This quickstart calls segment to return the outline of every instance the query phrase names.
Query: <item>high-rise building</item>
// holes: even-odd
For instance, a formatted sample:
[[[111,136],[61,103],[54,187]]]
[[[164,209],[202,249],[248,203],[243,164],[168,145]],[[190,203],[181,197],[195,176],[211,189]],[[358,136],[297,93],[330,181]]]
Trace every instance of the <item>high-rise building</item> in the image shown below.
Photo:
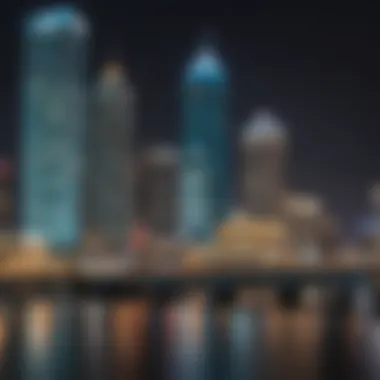
[[[228,126],[228,103],[227,98],[228,92],[227,73],[216,49],[212,45],[204,43],[200,46],[187,64],[183,79],[182,96],[182,115],[181,138],[182,149],[180,183],[180,217],[179,226],[182,237],[188,239],[199,239],[199,234],[205,239],[212,233],[225,215],[229,207],[230,195],[230,178],[228,146],[229,142],[227,126]],[[194,213],[208,212],[207,222],[210,225],[194,227]],[[202,197],[205,204],[200,205],[193,194],[201,192],[205,193]],[[202,219],[206,221],[206,217]]]
[[[87,141],[88,152],[87,173],[87,203],[86,207],[87,221],[87,228],[95,232],[107,251],[120,254],[127,249],[127,237],[131,226],[132,210],[132,170],[133,150],[132,138],[134,115],[134,92],[125,71],[119,62],[111,62],[106,64],[101,74],[95,91],[94,112],[93,124],[89,130]]]
[[[243,128],[241,138],[243,159],[243,182],[242,195],[243,207],[249,212],[256,215],[273,215],[279,213],[281,206],[283,193],[284,157],[286,142],[286,132],[282,122],[270,111],[265,109],[257,111]]]
[[[21,112],[22,134],[21,222],[23,233],[37,235],[43,238],[52,249],[60,251],[71,251],[81,239],[82,175],[86,113],[85,77],[86,73],[86,54],[89,35],[89,25],[86,19],[76,8],[66,5],[55,5],[31,13],[25,21],[22,33],[23,44],[22,59],[23,74],[22,83],[22,101]]]

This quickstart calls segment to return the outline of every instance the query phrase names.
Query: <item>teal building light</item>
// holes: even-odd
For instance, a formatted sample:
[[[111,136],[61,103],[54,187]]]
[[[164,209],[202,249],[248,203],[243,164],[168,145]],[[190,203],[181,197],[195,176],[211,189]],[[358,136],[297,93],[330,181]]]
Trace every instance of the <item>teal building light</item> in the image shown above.
[[[210,236],[227,212],[230,201],[230,183],[228,122],[228,75],[227,70],[216,49],[212,44],[202,43],[186,65],[182,79],[182,121],[180,134],[182,147],[182,151],[180,183],[180,227],[182,236],[187,239],[204,240]],[[203,173],[198,175],[197,193],[203,192],[203,196],[199,195],[199,202],[192,198],[188,186],[196,186],[187,178],[194,169]],[[199,224],[196,228],[190,228],[186,226],[194,226],[193,213],[198,214],[203,213],[208,215],[202,219],[203,225]],[[200,152],[201,157],[194,157],[194,147]],[[203,182],[198,179],[204,178]]]
[[[82,165],[84,152],[84,136],[86,120],[86,94],[85,90],[86,62],[86,54],[89,36],[89,25],[85,17],[75,8],[68,5],[55,5],[30,13],[23,22],[22,37],[21,128],[21,201],[20,218],[22,233],[36,235],[42,238],[51,249],[59,251],[71,251],[80,240],[82,231],[81,220]]]

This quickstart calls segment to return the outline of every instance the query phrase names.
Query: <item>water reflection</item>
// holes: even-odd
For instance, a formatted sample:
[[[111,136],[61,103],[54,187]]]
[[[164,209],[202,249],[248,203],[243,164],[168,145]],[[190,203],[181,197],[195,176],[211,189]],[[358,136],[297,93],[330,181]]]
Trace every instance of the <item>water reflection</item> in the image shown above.
[[[209,308],[206,295],[201,292],[189,292],[180,298],[174,299],[162,306],[162,347],[157,347],[157,355],[164,359],[163,379],[204,379],[208,377],[207,369],[213,366],[207,347],[213,347],[218,359],[216,366],[219,379],[299,379],[305,380],[335,378],[363,378],[365,368],[370,379],[377,379],[380,371],[380,323],[369,310],[365,311],[350,301],[344,309],[330,299],[313,305],[303,302],[294,307],[285,307],[276,301],[262,302],[257,292],[244,299],[240,297],[218,306],[213,312]],[[144,379],[144,369],[149,365],[146,353],[148,341],[147,330],[150,315],[149,302],[145,299],[107,301],[99,298],[82,302],[79,308],[82,334],[68,349],[62,349],[64,340],[58,341],[58,335],[62,338],[75,330],[64,328],[74,321],[66,310],[76,311],[74,307],[53,300],[35,299],[25,304],[23,310],[24,333],[21,356],[22,378],[29,380],[57,379],[58,361],[74,368],[74,361],[66,360],[73,357],[69,351],[79,344],[83,347],[81,359],[86,379],[120,378]],[[0,307],[0,351],[3,362],[7,354],[6,346],[9,342],[9,325],[7,307]],[[208,346],[209,342],[210,326],[215,334],[213,338],[214,346]],[[207,327],[206,320],[213,317],[212,324]],[[329,371],[329,376],[322,375]]]
[[[38,299],[28,302],[25,306],[24,335],[24,339],[21,356],[22,356],[21,362],[22,380],[47,380],[51,378],[52,371],[51,364],[51,350],[53,322],[53,309],[51,304],[47,300]]]

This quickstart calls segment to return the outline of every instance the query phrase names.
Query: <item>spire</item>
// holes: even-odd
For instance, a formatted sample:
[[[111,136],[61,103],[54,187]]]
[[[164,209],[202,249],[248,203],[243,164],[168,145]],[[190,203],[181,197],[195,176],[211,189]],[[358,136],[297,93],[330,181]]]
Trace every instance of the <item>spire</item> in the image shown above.
[[[226,70],[218,51],[215,46],[215,39],[214,34],[209,31],[204,34],[200,44],[198,46],[190,60],[186,68],[186,81],[191,83],[198,82],[223,82],[226,75]]]
[[[31,13],[26,19],[26,25],[27,33],[40,37],[65,34],[71,34],[80,37],[87,37],[89,33],[89,24],[84,14],[78,9],[76,7],[69,4],[57,4],[51,6],[45,7]]]
[[[247,124],[243,127],[242,134],[242,139],[243,143],[254,144],[280,143],[285,141],[286,137],[286,129],[284,125],[281,120],[277,117],[273,111],[269,109],[262,109],[252,115]]]

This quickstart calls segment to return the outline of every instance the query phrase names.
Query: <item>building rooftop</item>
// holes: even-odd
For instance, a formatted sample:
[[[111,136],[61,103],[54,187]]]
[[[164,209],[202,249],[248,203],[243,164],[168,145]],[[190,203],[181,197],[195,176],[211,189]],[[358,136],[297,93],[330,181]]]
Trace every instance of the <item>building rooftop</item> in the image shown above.
[[[103,86],[125,86],[129,87],[130,83],[128,73],[124,66],[123,66],[121,62],[115,61],[110,61],[105,63],[100,72],[100,84]]]
[[[97,84],[98,88],[98,92],[101,98],[111,100],[116,98],[123,102],[126,100],[124,98],[133,99],[135,94],[134,88],[129,78],[128,72],[120,61],[110,61],[106,62],[100,71],[100,75],[99,80]]]
[[[125,76],[125,71],[123,66],[121,62],[115,61],[109,61],[103,66],[102,71],[102,78],[104,78],[108,80],[112,80],[122,78],[126,77]]]
[[[193,83],[202,82],[200,83],[207,82],[218,83],[224,81],[226,76],[226,70],[217,50],[211,45],[204,44],[199,47],[191,58],[187,65],[185,74],[187,82]]]
[[[69,5],[62,4],[60,5],[55,5],[37,10],[29,14],[26,18],[26,25],[27,33],[42,37],[47,36],[53,36],[65,34],[72,35],[79,37],[86,37],[89,33],[89,23],[83,13],[79,11],[76,7]]]
[[[253,114],[245,125],[242,130],[242,141],[245,143],[267,143],[283,141],[286,139],[286,129],[284,125],[281,120],[277,117],[275,113],[268,109],[261,109]]]

